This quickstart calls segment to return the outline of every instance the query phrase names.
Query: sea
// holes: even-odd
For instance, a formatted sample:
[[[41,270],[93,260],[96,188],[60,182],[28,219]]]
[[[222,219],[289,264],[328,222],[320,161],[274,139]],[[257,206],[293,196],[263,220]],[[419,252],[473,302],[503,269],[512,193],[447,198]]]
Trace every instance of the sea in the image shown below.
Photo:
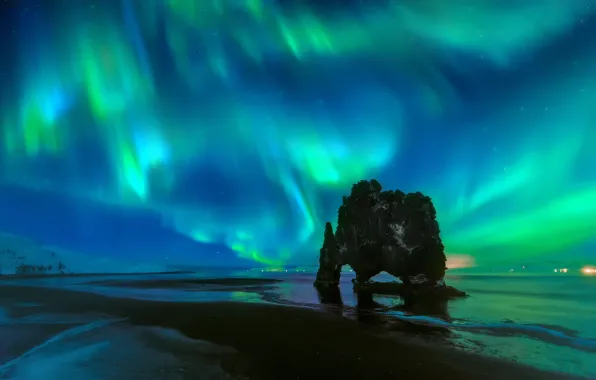
[[[353,272],[346,272],[342,276],[339,292],[321,294],[313,286],[315,271],[297,268],[271,271],[266,269],[211,269],[196,269],[191,273],[83,276],[18,279],[0,279],[0,283],[17,283],[22,285],[65,288],[116,297],[175,302],[200,302],[221,301],[282,304],[292,307],[309,308],[340,315],[364,323],[388,324],[416,338],[449,344],[457,349],[500,358],[544,369],[596,379],[596,276],[570,275],[452,274],[445,277],[448,284],[469,294],[468,298],[439,302],[407,302],[396,296],[377,295],[370,297],[359,296],[352,291]],[[218,365],[217,357],[235,349],[206,342],[192,341],[175,331],[158,328],[132,328],[126,331],[109,316],[93,314],[69,315],[35,313],[36,304],[0,302],[0,378],[13,379],[150,379],[176,379],[176,371],[182,371],[175,354],[158,349],[161,341],[175,342],[181,350],[189,350],[203,358],[193,365],[202,365],[203,379],[223,379],[227,376]],[[127,281],[166,279],[252,278],[278,279],[282,282],[253,286],[228,286],[196,289],[163,287],[105,286],[100,282],[112,280]],[[111,334],[119,342],[116,348],[105,338]],[[383,281],[392,280],[389,275],[379,275],[375,280]]]

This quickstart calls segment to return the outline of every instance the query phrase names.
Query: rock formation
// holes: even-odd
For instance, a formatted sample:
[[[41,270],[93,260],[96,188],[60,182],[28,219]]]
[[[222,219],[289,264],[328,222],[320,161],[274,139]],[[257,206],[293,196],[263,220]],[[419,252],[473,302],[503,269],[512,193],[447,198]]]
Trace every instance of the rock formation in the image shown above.
[[[324,239],[323,245],[320,250],[319,269],[317,273],[316,282],[322,285],[338,285],[340,277],[341,267],[339,263],[338,248],[331,223],[327,222],[325,226]]]
[[[384,271],[398,278],[405,284],[439,286],[444,285],[443,279],[445,272],[446,259],[434,208],[431,198],[419,192],[406,194],[400,191],[383,191],[380,183],[375,180],[357,182],[353,187],[350,195],[344,197],[338,212],[337,228],[334,235],[329,221],[326,225],[324,244],[320,251],[320,266],[315,284],[336,284],[339,280],[339,270],[344,265],[349,265],[356,274],[356,283],[364,283],[374,276]]]

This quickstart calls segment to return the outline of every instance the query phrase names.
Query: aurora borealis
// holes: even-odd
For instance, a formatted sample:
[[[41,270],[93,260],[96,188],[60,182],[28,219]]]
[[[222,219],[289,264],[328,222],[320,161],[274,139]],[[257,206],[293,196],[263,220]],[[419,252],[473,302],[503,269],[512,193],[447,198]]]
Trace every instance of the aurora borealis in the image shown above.
[[[471,255],[481,261],[547,257],[564,252],[589,258],[596,234],[596,51],[592,36],[596,33],[595,0],[399,0],[314,2],[310,0],[68,0],[20,1],[3,5],[0,105],[0,179],[5,186],[58,194],[99,207],[156,215],[163,231],[173,231],[197,242],[197,251],[184,253],[185,258],[208,261],[211,253],[220,250],[230,263],[236,256],[264,264],[315,263],[326,219],[335,222],[337,206],[355,181],[376,177],[385,187],[428,193],[436,204],[447,253]],[[80,210],[80,224],[85,225],[86,210]]]

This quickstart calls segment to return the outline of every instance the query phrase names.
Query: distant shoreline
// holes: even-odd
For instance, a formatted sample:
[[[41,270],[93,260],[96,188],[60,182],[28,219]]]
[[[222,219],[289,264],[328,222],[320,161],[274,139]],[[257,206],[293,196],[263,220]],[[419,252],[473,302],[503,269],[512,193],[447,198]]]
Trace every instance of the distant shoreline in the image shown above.
[[[402,378],[475,380],[506,379],[580,379],[580,377],[542,371],[507,361],[464,352],[451,347],[401,335],[325,312],[279,305],[225,302],[198,303],[154,301],[116,298],[70,290],[0,284],[0,302],[5,303],[38,303],[35,313],[49,313],[74,314],[96,312],[127,319],[130,324],[144,326],[157,326],[176,329],[191,338],[207,340],[219,344],[233,347],[239,351],[240,358],[223,364],[225,370],[234,375],[242,375],[265,380],[337,378],[388,379]]]
[[[164,271],[160,272],[118,272],[112,273],[108,272],[98,273],[63,273],[41,274],[26,274],[22,275],[16,274],[0,274],[0,280],[5,279],[21,279],[44,278],[53,278],[58,277],[62,278],[67,277],[90,277],[113,276],[126,276],[159,275],[188,274],[197,273],[194,271]]]

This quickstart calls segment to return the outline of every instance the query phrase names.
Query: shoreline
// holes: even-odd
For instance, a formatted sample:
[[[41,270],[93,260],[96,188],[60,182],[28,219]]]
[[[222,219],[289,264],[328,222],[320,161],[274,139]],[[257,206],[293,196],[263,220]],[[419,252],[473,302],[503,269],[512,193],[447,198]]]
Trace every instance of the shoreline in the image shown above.
[[[39,274],[0,274],[0,280],[9,279],[11,280],[16,279],[27,279],[50,278],[66,278],[89,277],[116,276],[132,276],[155,275],[165,275],[188,274],[197,273],[193,271],[166,271],[164,272],[119,272],[109,273],[111,272],[103,273],[61,273]]]
[[[92,281],[84,283],[87,285],[95,285],[130,288],[145,289],[154,289],[183,288],[189,286],[222,286],[235,288],[239,286],[260,286],[277,284],[283,282],[283,280],[275,279],[251,278],[245,278],[235,277],[233,278],[209,278],[187,279],[165,279],[143,280],[114,280]]]
[[[379,379],[412,376],[423,379],[529,379],[582,379],[571,375],[544,371],[505,360],[483,356],[443,345],[430,343],[393,333],[326,312],[282,305],[227,302],[198,303],[151,301],[108,297],[79,291],[7,284],[1,284],[0,289],[0,302],[5,303],[37,303],[36,312],[82,313],[95,312],[126,319],[131,325],[172,328],[191,338],[205,340],[237,349],[243,359],[224,362],[224,369],[232,374],[258,379],[272,379],[348,378]]]

